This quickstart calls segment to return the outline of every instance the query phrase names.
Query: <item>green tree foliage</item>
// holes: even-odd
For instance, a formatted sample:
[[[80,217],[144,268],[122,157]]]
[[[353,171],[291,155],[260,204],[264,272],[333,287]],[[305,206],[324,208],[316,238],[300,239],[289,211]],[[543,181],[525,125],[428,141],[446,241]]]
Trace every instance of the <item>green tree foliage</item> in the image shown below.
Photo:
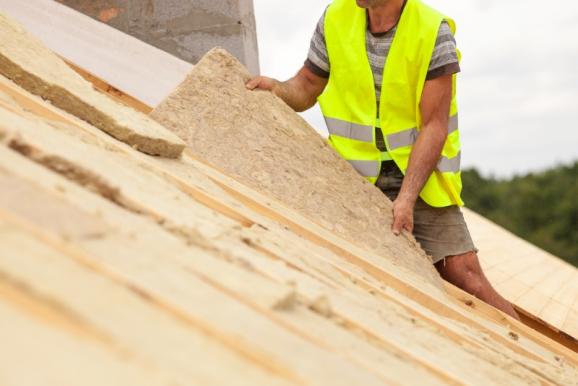
[[[463,196],[468,207],[530,242],[578,267],[578,161],[572,165],[559,167],[540,173],[517,176],[509,180],[483,177],[475,168],[463,172],[464,191]]]

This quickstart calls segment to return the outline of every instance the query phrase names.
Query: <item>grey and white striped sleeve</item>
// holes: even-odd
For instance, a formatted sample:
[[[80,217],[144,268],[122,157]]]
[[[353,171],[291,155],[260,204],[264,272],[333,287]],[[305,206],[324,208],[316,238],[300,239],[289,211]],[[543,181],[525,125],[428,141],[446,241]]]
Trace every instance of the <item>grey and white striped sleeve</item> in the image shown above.
[[[457,53],[457,48],[456,41],[447,22],[443,21],[440,26],[433,54],[431,59],[427,76],[427,80],[435,79],[442,76],[454,74],[460,72],[460,68]]]
[[[330,67],[326,45],[324,29],[325,11],[316,27],[311,41],[307,59],[305,62],[305,66],[315,74],[324,78],[329,78]]]

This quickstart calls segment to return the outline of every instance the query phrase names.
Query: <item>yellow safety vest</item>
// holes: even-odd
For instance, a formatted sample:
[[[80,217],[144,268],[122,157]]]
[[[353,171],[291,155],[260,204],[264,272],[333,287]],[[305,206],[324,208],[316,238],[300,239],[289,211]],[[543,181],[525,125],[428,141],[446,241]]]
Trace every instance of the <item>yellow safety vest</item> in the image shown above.
[[[384,70],[380,106],[380,122],[377,122],[376,97],[374,82],[366,50],[367,15],[365,10],[357,6],[355,0],[335,0],[327,9],[325,19],[325,36],[330,64],[330,77],[325,91],[318,99],[330,133],[329,142],[338,153],[352,164],[357,171],[374,184],[379,176],[383,156],[376,146],[375,127],[380,124],[389,155],[405,175],[408,166],[409,157],[421,127],[420,101],[441,21],[446,20],[455,34],[455,22],[417,0],[408,0],[398,24],[396,33],[389,52]],[[420,194],[421,198],[431,206],[440,207],[464,204],[460,197],[462,187],[460,165],[461,151],[456,98],[456,78],[454,74],[448,134],[439,162]]]

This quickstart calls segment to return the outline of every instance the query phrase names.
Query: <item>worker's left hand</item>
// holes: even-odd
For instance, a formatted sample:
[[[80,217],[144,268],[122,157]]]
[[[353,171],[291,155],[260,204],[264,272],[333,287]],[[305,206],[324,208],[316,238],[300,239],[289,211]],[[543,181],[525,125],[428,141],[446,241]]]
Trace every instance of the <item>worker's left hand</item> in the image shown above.
[[[402,230],[406,230],[407,232],[412,233],[414,224],[413,216],[414,204],[410,201],[399,198],[394,201],[393,206],[393,222],[392,229],[393,233],[397,236],[401,234]]]

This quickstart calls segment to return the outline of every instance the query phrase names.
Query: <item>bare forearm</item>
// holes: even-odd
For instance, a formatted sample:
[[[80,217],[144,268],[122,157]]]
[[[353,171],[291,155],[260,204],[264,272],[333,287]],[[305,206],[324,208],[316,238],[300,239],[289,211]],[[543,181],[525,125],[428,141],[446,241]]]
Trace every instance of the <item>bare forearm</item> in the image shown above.
[[[314,106],[317,100],[315,95],[307,91],[307,86],[299,77],[294,77],[284,82],[277,81],[272,91],[293,109],[298,112],[304,111]]]
[[[254,78],[247,82],[246,87],[251,90],[258,89],[270,91],[282,99],[294,110],[298,112],[304,111],[312,107],[316,102],[318,97],[323,91],[327,84],[328,80],[316,75],[304,65],[294,77],[284,82],[279,81],[271,78],[260,76]]]
[[[403,229],[411,233],[413,229],[413,212],[415,203],[420,193],[437,164],[440,158],[442,150],[448,134],[448,120],[452,91],[452,77],[449,75],[425,82],[424,89],[420,106],[423,122],[418,138],[412,149],[402,187],[393,207],[394,220],[392,228],[394,234],[399,235]]]
[[[419,194],[438,163],[448,132],[441,129],[442,125],[438,123],[435,127],[424,127],[421,132],[412,150],[407,171],[398,197],[413,203],[416,201]]]

